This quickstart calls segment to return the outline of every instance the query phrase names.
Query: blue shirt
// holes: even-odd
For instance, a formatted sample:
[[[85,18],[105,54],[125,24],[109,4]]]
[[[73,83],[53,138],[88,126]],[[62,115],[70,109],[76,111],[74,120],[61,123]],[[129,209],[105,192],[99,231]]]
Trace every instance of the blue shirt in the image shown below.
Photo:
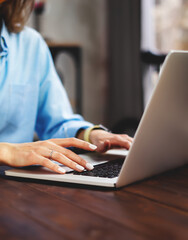
[[[8,32],[4,24],[3,24],[1,32],[0,45],[0,142],[20,143],[32,141],[34,132],[36,131],[40,139],[43,140],[53,138],[75,137],[76,133],[81,128],[85,129],[93,124],[85,121],[79,114],[73,114],[71,106],[64,88],[56,72],[50,53],[46,44],[40,35],[34,30],[27,27],[21,32],[17,34]]]

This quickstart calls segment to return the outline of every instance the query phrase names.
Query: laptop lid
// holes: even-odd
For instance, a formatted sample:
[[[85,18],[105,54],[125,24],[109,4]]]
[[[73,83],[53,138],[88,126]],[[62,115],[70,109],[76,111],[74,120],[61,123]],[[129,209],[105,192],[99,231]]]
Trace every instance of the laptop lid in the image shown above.
[[[172,51],[167,57],[160,72],[159,79],[150,101],[143,115],[135,136],[133,144],[121,170],[116,186],[120,187],[137,181],[183,165],[188,163],[188,51]]]

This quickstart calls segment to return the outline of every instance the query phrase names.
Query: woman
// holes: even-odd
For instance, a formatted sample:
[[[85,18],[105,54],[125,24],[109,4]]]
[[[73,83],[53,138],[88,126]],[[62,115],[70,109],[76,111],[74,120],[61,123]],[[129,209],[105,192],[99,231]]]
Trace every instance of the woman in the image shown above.
[[[4,165],[8,165],[16,167],[26,166],[34,164],[40,164],[58,173],[65,173],[65,170],[58,165],[51,161],[53,159],[77,171],[89,170],[93,169],[93,166],[67,148],[72,147],[82,148],[86,150],[102,152],[114,147],[123,147],[129,149],[133,139],[126,135],[118,135],[107,132],[101,126],[94,126],[90,123],[85,121],[80,115],[73,114],[72,110],[65,91],[56,73],[49,50],[41,37],[36,31],[24,26],[33,8],[34,0],[0,0],[0,27],[1,31],[0,52],[0,146],[0,163]],[[34,130],[35,130],[42,141],[32,142]]]

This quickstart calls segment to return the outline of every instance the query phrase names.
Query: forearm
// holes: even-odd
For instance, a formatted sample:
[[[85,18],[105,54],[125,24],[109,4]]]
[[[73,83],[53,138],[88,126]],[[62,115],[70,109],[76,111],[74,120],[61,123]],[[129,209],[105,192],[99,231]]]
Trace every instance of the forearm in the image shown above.
[[[0,143],[0,165],[8,165],[9,161],[10,163],[11,155],[11,144],[7,143]]]

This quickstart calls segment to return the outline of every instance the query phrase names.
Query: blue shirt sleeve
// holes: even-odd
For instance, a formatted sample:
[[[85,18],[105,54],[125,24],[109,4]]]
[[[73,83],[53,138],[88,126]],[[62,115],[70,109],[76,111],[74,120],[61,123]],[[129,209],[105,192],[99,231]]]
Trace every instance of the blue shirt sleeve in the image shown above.
[[[41,78],[39,91],[38,110],[36,124],[35,129],[40,139],[43,140],[53,138],[60,138],[75,137],[78,130],[82,128],[82,130],[93,125],[86,121],[79,115],[73,113],[70,103],[68,99],[67,94],[56,72],[51,55],[47,46],[45,42],[41,38],[40,49],[40,80]]]
[[[0,102],[0,142],[20,143],[33,141],[34,130],[36,131],[40,139],[44,140],[52,138],[60,138],[75,137],[78,130],[92,126],[92,124],[84,120],[80,115],[74,114],[70,104],[65,90],[56,72],[50,52],[45,42],[40,35],[34,30],[26,27],[19,33],[9,33],[6,28],[5,24],[3,24],[0,39]]]

